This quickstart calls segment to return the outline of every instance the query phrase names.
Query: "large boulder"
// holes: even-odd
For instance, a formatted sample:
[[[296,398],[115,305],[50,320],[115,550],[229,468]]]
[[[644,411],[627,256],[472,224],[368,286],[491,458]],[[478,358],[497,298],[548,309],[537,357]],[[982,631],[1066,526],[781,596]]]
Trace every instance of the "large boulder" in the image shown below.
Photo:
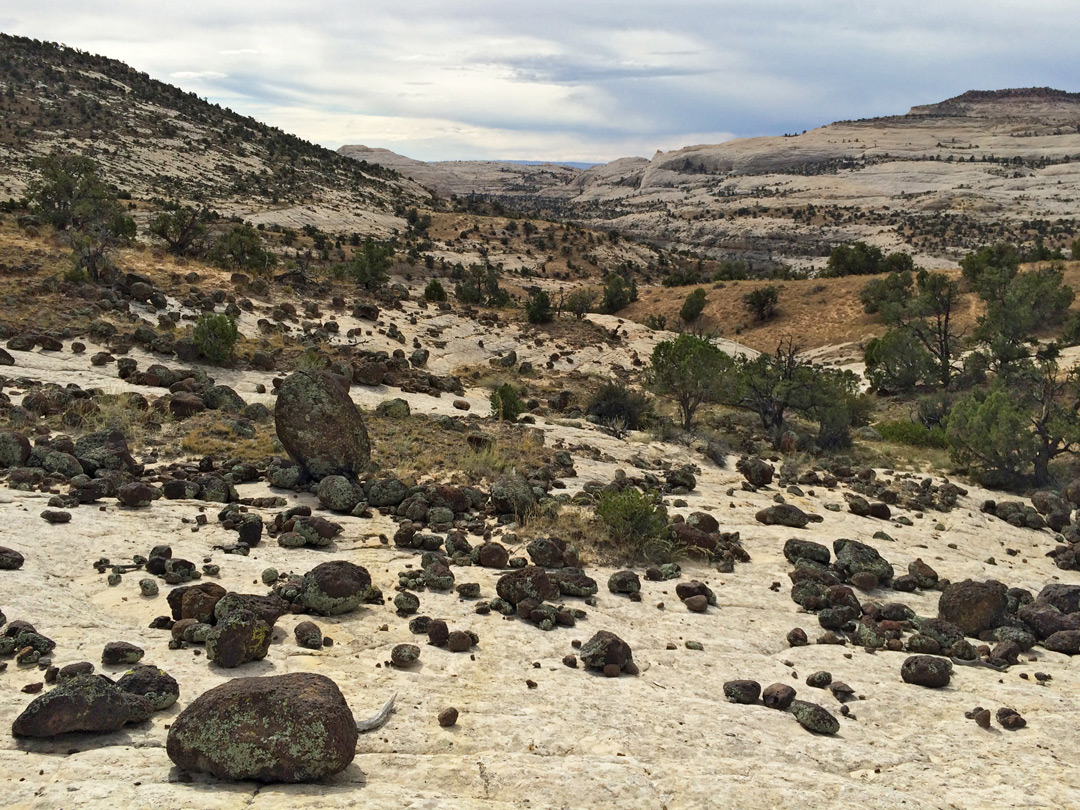
[[[168,733],[166,750],[171,760],[182,770],[208,773],[221,779],[269,782],[304,782],[320,779],[340,772],[353,761],[358,733],[353,715],[336,684],[325,676],[309,673],[296,673],[268,677],[235,679],[203,693],[177,716]]]
[[[939,598],[938,611],[939,617],[955,624],[967,635],[974,637],[1001,624],[1008,605],[1007,590],[1005,584],[995,581],[980,582],[969,579],[947,585]]]
[[[74,443],[74,454],[87,473],[92,476],[100,469],[122,471],[137,475],[141,470],[131,453],[124,434],[118,430],[104,430],[82,436]]]
[[[366,569],[347,561],[337,560],[320,564],[304,575],[296,602],[309,612],[325,616],[338,615],[353,611],[363,603],[369,592],[371,584],[371,577]]]
[[[846,578],[850,579],[861,573],[868,573],[874,575],[879,582],[886,582],[892,579],[894,575],[894,569],[873,547],[857,541],[846,539],[837,539],[832,546],[836,557],[836,567],[843,573]]]
[[[561,593],[556,582],[552,580],[544,569],[537,566],[526,566],[512,571],[501,576],[496,585],[497,592],[500,597],[514,605],[526,599],[533,599],[541,602],[555,598]]]
[[[23,466],[29,458],[32,450],[31,442],[21,434],[9,431],[0,431],[0,469]]]
[[[269,649],[272,633],[270,625],[252,612],[240,609],[229,612],[213,627],[206,639],[206,651],[208,660],[226,668],[234,668],[249,662],[265,658]]]
[[[772,483],[774,472],[773,467],[762,459],[755,457],[746,457],[740,459],[736,464],[736,468],[751,485],[755,487],[767,486]]]
[[[514,515],[520,518],[532,507],[535,501],[535,495],[529,483],[523,477],[515,475],[507,475],[497,478],[491,485],[490,496],[492,506],[497,513]]]
[[[117,731],[129,722],[141,722],[152,714],[153,708],[148,698],[123,691],[105,678],[95,675],[84,675],[64,681],[50,691],[35,699],[13,722],[12,735],[19,737],[48,737],[71,732],[88,732],[101,733]]]
[[[355,478],[365,469],[370,459],[370,444],[362,416],[348,394],[347,382],[330,372],[296,371],[281,383],[275,409],[275,425],[278,437],[288,454],[315,480],[334,474]]]
[[[24,562],[24,557],[20,552],[6,547],[0,546],[0,570],[17,570],[21,568]]]
[[[602,671],[606,674],[616,675],[623,672],[633,675],[637,674],[638,670],[632,659],[632,650],[626,642],[613,633],[601,630],[597,632],[591,639],[583,644],[580,650],[580,656],[582,661],[587,668]]]
[[[766,525],[779,525],[791,528],[804,528],[812,520],[812,516],[804,512],[796,506],[789,504],[778,504],[761,509],[755,515],[755,519],[759,522]]]

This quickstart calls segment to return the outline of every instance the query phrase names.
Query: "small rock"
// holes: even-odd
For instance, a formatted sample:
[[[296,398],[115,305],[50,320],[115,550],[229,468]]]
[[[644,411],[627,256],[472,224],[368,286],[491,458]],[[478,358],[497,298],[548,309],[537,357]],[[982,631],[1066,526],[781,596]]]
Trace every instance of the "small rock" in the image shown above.
[[[453,707],[450,707],[440,712],[438,716],[438,722],[441,727],[451,727],[455,725],[459,717],[459,713],[457,709]]]

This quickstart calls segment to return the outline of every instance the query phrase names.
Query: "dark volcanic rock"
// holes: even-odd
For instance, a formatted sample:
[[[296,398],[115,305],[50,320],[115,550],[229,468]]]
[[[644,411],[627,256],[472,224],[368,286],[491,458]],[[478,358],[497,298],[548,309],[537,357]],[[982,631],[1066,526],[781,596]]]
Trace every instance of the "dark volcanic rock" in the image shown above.
[[[370,444],[362,416],[348,394],[347,383],[329,372],[298,371],[288,376],[280,386],[275,409],[275,425],[278,436],[290,457],[295,461],[315,480],[336,474],[354,479],[364,471],[370,459]]]
[[[886,582],[892,579],[894,574],[893,567],[871,546],[850,539],[837,539],[833,544],[836,557],[836,566],[846,577],[850,578],[861,573],[868,573],[874,575],[879,582]]]
[[[761,688],[758,682],[751,680],[732,680],[724,683],[723,688],[725,697],[729,702],[739,704],[752,704],[756,702],[761,692]]]
[[[967,635],[977,637],[979,633],[993,628],[1001,624],[1006,611],[1008,602],[1006,585],[993,581],[980,582],[971,580],[965,580],[957,583],[951,583],[945,587],[939,599],[938,608],[939,617],[955,624]]]
[[[635,572],[628,570],[622,570],[614,573],[609,577],[608,586],[610,592],[617,594],[631,594],[640,592],[641,586],[640,580],[638,576]]]
[[[297,645],[304,648],[317,650],[323,648],[323,635],[321,630],[315,622],[305,621],[297,624],[294,630],[294,637]]]
[[[25,561],[23,555],[19,552],[10,548],[0,546],[0,571],[6,570],[8,571],[17,570],[21,568]]]
[[[756,457],[747,457],[739,460],[736,464],[737,471],[741,473],[747,481],[755,487],[762,487],[772,483],[774,472],[773,467],[763,460]]]
[[[208,634],[206,641],[207,659],[225,668],[235,668],[251,661],[264,659],[268,652],[271,639],[271,626],[252,612],[243,610],[229,611]]]
[[[559,588],[544,569],[534,566],[528,566],[508,572],[501,576],[496,585],[496,589],[499,596],[514,605],[525,599],[535,599],[542,602],[556,598],[559,594]]]
[[[790,706],[791,713],[802,726],[808,730],[820,734],[835,734],[839,729],[839,721],[827,710],[815,704],[799,700],[793,700]]]
[[[762,699],[765,706],[771,708],[783,711],[788,709],[795,698],[796,694],[796,690],[789,685],[781,683],[774,683],[764,689],[762,693]]]
[[[1068,614],[1080,612],[1080,585],[1072,585],[1057,583],[1052,583],[1043,587],[1034,602],[1050,605],[1063,613]]]
[[[17,717],[12,726],[12,734],[17,737],[48,737],[71,732],[110,732],[118,730],[130,722],[138,722],[147,718],[153,710],[148,698],[126,693],[104,678],[94,675],[85,675],[66,680],[47,693],[37,698]]]
[[[933,688],[940,688],[948,685],[950,681],[953,667],[952,661],[944,658],[927,655],[915,655],[906,659],[901,668],[901,675],[903,682]]]
[[[353,611],[361,605],[368,594],[371,584],[371,579],[366,569],[353,563],[338,560],[320,564],[304,575],[297,603],[310,612],[325,616],[338,615]]]
[[[277,676],[236,679],[209,690],[188,705],[176,718],[169,731],[166,750],[171,760],[182,770],[209,773],[221,779],[273,782],[302,782],[315,780],[340,772],[353,760],[358,734],[353,715],[336,684],[324,676],[305,672]]]
[[[585,666],[591,669],[604,671],[607,666],[615,666],[620,671],[636,675],[637,669],[632,660],[632,652],[630,646],[615,634],[607,631],[599,631],[588,641],[583,644],[580,650],[580,657]]]
[[[811,520],[811,516],[792,504],[779,504],[764,508],[755,514],[755,519],[759,522],[766,525],[780,525],[792,528],[804,528]]]
[[[136,664],[145,654],[143,649],[131,643],[120,641],[106,643],[102,656],[102,664],[107,666],[128,665]]]
[[[180,693],[177,681],[167,673],[155,666],[140,666],[126,673],[116,683],[117,688],[126,693],[144,697],[149,700],[154,710],[159,711],[173,704],[178,698]]]

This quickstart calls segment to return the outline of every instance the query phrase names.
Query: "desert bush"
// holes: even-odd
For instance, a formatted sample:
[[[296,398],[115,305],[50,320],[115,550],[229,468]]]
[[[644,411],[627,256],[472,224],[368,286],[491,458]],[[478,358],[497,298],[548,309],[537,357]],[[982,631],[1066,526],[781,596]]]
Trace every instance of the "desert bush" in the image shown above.
[[[645,395],[631,390],[620,383],[608,383],[599,389],[591,398],[586,409],[586,413],[597,418],[601,423],[609,425],[619,424],[626,430],[639,430],[653,414],[652,403]]]
[[[658,494],[653,492],[643,492],[634,487],[628,487],[621,491],[608,491],[600,494],[596,509],[597,518],[603,523],[611,540],[629,557],[662,562],[677,556],[679,547],[672,539],[668,525],[667,512]]]
[[[692,323],[700,318],[706,304],[707,293],[704,289],[699,287],[689,294],[686,298],[680,310],[680,319],[686,324]]]
[[[644,325],[648,328],[655,331],[662,331],[667,329],[667,317],[662,314],[649,314],[644,321]]]
[[[633,281],[628,281],[616,273],[609,273],[604,280],[603,294],[601,308],[605,314],[614,314],[638,298],[638,293],[636,285]]]
[[[447,300],[447,294],[444,287],[439,280],[433,278],[427,284],[424,291],[423,296],[426,301],[433,302],[442,302]]]
[[[276,263],[276,256],[265,248],[258,230],[248,223],[235,224],[235,225],[215,242],[208,255],[210,261],[226,269],[245,269],[257,272],[267,273]]]
[[[525,405],[515,387],[509,383],[503,383],[494,390],[490,397],[492,415],[501,420],[510,421],[515,421],[526,409]]]
[[[744,306],[753,313],[758,321],[764,321],[770,319],[776,315],[779,295],[779,288],[773,285],[756,289],[744,295],[743,300]]]
[[[192,339],[199,354],[211,363],[220,365],[231,359],[239,334],[234,320],[223,313],[204,313],[197,321],[193,330]]]
[[[944,428],[939,425],[931,429],[920,422],[897,420],[877,424],[875,428],[880,434],[884,440],[898,444],[916,447],[926,447],[942,449],[948,449],[948,440]]]
[[[549,294],[543,289],[534,292],[526,303],[525,308],[527,318],[530,324],[543,324],[550,323],[554,318],[554,312]]]
[[[594,304],[596,297],[595,293],[591,290],[587,289],[579,289],[572,292],[566,299],[566,307],[568,311],[572,313],[577,320],[582,320],[586,314],[590,311]]]

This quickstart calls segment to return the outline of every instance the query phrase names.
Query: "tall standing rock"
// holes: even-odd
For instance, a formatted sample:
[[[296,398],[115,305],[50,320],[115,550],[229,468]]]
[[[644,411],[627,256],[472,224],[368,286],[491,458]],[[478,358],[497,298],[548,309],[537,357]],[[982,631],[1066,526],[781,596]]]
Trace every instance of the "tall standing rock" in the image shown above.
[[[337,375],[328,372],[298,371],[286,378],[280,387],[275,410],[275,426],[278,437],[290,457],[300,465],[312,479],[319,480],[330,475],[341,475],[354,480],[366,467],[370,458],[370,444],[362,416],[349,396],[346,382]]]

